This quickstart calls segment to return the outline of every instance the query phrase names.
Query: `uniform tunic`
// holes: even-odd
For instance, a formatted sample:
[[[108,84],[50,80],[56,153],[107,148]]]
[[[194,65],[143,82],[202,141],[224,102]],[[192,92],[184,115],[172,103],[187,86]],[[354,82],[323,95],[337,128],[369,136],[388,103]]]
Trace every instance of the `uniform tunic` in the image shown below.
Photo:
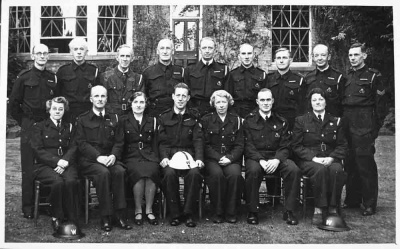
[[[305,99],[305,81],[303,77],[298,73],[293,72],[290,70],[282,76],[278,71],[268,74],[267,87],[272,91],[272,95],[274,99],[274,102],[272,111],[284,117],[289,123],[289,131],[293,130],[294,121],[295,117],[303,113],[303,107]]]
[[[198,160],[204,161],[203,159],[204,147],[203,134],[198,120],[199,116],[196,111],[187,109],[183,115],[177,114],[172,109],[166,111],[159,116],[159,150],[160,160],[166,158],[171,159],[174,154],[179,151],[186,151],[192,156],[195,161]],[[199,168],[194,168],[187,170],[177,170],[167,166],[162,169],[163,177],[161,184],[169,206],[170,213],[172,218],[180,217],[179,176],[184,176],[184,196],[185,202],[183,210],[183,214],[191,215],[195,209],[197,201],[199,197],[199,190],[203,178]]]
[[[76,146],[72,140],[73,135],[72,124],[62,121],[59,129],[50,118],[45,120],[34,124],[33,129],[33,133],[31,141],[32,147],[34,151],[36,162],[34,166],[34,171],[35,179],[46,185],[50,185],[51,189],[49,197],[53,217],[63,220],[64,216],[64,208],[68,218],[72,221],[77,221],[79,204],[78,193],[78,176],[75,161]],[[54,171],[57,166],[57,164],[60,159],[67,161],[69,165],[61,175]]]
[[[296,122],[293,131],[293,142],[292,144],[293,150],[300,160],[298,164],[304,174],[309,177],[312,183],[316,207],[340,206],[340,198],[343,186],[346,180],[346,176],[341,162],[345,157],[348,150],[344,132],[342,124],[339,118],[333,116],[326,112],[323,122],[319,121],[313,111],[296,118]],[[331,157],[335,159],[329,167],[312,161],[313,157]]]
[[[185,70],[185,83],[189,86],[191,98],[189,103],[190,107],[196,108],[199,112],[201,116],[211,111],[210,103],[209,103],[212,93],[217,90],[227,90],[228,84],[229,73],[227,65],[214,61],[209,65],[205,65],[201,59],[200,61],[195,64],[188,66]]]
[[[127,168],[127,175],[134,186],[141,178],[147,177],[157,184],[160,184],[160,168],[159,163],[160,161],[157,155],[156,136],[156,123],[155,118],[147,116],[143,116],[141,125],[134,117],[133,113],[129,113],[121,122],[121,126],[120,127],[124,136],[124,144],[123,161]]]
[[[53,98],[55,95],[57,80],[56,76],[52,72],[45,70],[42,71],[33,66],[31,69],[23,70],[18,76],[13,86],[9,101],[11,113],[11,115],[18,123],[21,127],[20,151],[21,157],[22,183],[22,211],[26,214],[32,214],[34,205],[33,196],[33,172],[34,156],[30,141],[32,134],[34,123],[45,119],[49,116],[46,112],[46,101]]]
[[[79,166],[78,169],[82,175],[92,178],[94,183],[99,200],[100,211],[102,216],[112,215],[113,211],[112,207],[117,210],[126,208],[125,189],[125,166],[120,162],[123,145],[123,137],[118,131],[119,122],[117,114],[105,114],[103,118],[95,114],[92,109],[78,116],[77,123],[77,129],[76,140],[80,154],[78,161]],[[112,154],[117,158],[114,165],[107,167],[97,162],[97,156],[108,156]],[[113,198],[110,197],[112,193]]]
[[[331,114],[337,117],[342,117],[342,107],[341,103],[344,84],[345,84],[346,80],[342,73],[328,65],[328,68],[322,71],[316,69],[306,75],[305,79],[306,81],[306,97],[313,88],[321,88],[325,92],[326,98],[326,111]],[[308,111],[312,111],[310,100],[304,101],[304,110]]]
[[[234,69],[230,73],[229,81],[227,90],[232,96],[234,100],[233,110],[241,117],[243,118],[246,116],[257,107],[256,101],[259,90],[266,87],[267,79],[265,71],[261,69],[257,68],[252,65],[250,68],[246,68],[242,65]]]
[[[255,112],[251,113],[246,117],[243,125],[245,141],[245,148],[244,152],[245,158],[245,181],[246,201],[249,212],[258,212],[259,194],[259,190],[262,180],[264,172],[259,162],[262,160],[278,159],[280,162],[274,174],[281,174],[284,182],[285,194],[285,210],[294,211],[296,207],[296,199],[299,195],[299,191],[301,172],[294,162],[289,159],[290,135],[286,119],[272,112],[270,117],[266,120],[261,116],[257,107]]]
[[[344,110],[344,116],[346,124],[346,135],[349,142],[350,153],[345,162],[345,168],[349,175],[348,181],[346,187],[346,198],[345,203],[349,205],[358,205],[362,202],[365,208],[370,207],[376,209],[378,194],[378,179],[377,166],[374,157],[375,150],[374,143],[384,119],[383,112],[379,111],[379,100],[384,94],[384,88],[381,79],[381,74],[374,69],[370,69],[366,65],[359,70],[349,69],[347,73],[347,81],[344,88],[344,94],[342,102]]]
[[[142,81],[142,75],[136,73],[129,69],[127,72],[123,73],[119,70],[118,66],[101,74],[100,78],[100,82],[107,90],[107,95],[108,95],[106,107],[106,111],[109,113],[116,114],[120,116],[128,114],[131,110],[131,106],[128,105],[128,99],[137,91],[142,91],[143,86]]]
[[[241,174],[241,168],[244,144],[243,131],[241,127],[241,118],[235,114],[227,113],[223,122],[217,113],[213,112],[202,117],[202,126],[205,139],[205,158],[206,182],[209,188],[211,202],[217,215],[223,215],[224,213],[228,215],[236,215],[237,211],[237,204],[240,201],[243,189],[244,180]],[[227,157],[232,162],[228,165],[222,166],[217,163],[223,156]]]
[[[166,66],[159,62],[158,63],[149,67],[145,69],[143,73],[144,91],[150,102],[149,108],[147,108],[148,113],[153,116],[157,116],[166,110],[173,107],[172,93],[174,92],[174,86],[179,83],[184,82],[184,70],[181,66],[170,64]]]
[[[74,124],[77,117],[84,112],[89,110],[92,106],[92,104],[90,101],[90,92],[92,87],[99,84],[98,69],[95,65],[85,62],[81,65],[78,65],[73,61],[69,63],[60,67],[57,72],[57,77],[59,80],[59,84],[57,84],[57,96],[62,96],[66,98],[69,102],[70,110],[64,115],[64,119],[73,123]]]

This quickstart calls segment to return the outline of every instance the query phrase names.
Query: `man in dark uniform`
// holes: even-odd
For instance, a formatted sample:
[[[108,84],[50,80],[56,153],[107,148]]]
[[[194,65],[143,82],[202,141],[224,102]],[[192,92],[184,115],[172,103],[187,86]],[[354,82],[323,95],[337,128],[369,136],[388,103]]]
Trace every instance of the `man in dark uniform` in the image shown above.
[[[241,62],[241,65],[230,72],[229,82],[227,87],[228,91],[232,96],[234,100],[233,110],[242,118],[243,118],[256,108],[257,104],[256,104],[255,100],[260,89],[264,88],[266,85],[267,79],[265,71],[261,69],[257,68],[253,65],[253,61],[255,56],[253,46],[246,43],[241,45],[238,57]]]
[[[100,79],[101,84],[107,89],[108,97],[106,107],[106,111],[112,114],[116,114],[119,116],[125,115],[131,112],[131,106],[128,105],[128,99],[132,96],[135,91],[139,91],[143,88],[142,79],[142,75],[136,73],[131,70],[129,66],[133,59],[133,52],[132,48],[128,45],[121,45],[117,51],[117,55],[116,59],[118,62],[118,66],[105,72],[101,74]]]
[[[33,47],[31,57],[34,63],[32,68],[21,72],[14,83],[9,102],[12,117],[16,120],[21,127],[20,153],[21,157],[22,185],[22,206],[23,216],[29,219],[33,219],[33,208],[34,204],[33,197],[33,170],[34,156],[30,141],[32,133],[32,127],[34,123],[45,119],[49,116],[46,112],[46,101],[54,97],[56,88],[57,80],[56,76],[51,72],[46,70],[45,66],[49,58],[47,45],[42,44]]]
[[[247,222],[250,224],[258,224],[258,215],[259,189],[263,178],[263,174],[274,174],[282,176],[285,190],[285,209],[283,217],[287,224],[292,225],[297,225],[298,221],[294,214],[297,203],[296,199],[299,194],[301,171],[293,161],[288,159],[290,144],[290,133],[288,129],[288,123],[285,118],[271,111],[274,101],[271,90],[264,88],[259,91],[257,101],[258,109],[246,116],[243,126],[245,139],[245,148],[244,152],[245,160],[245,181],[246,201],[248,208]]]
[[[126,218],[125,175],[125,166],[120,162],[123,146],[123,135],[119,132],[119,117],[115,114],[109,114],[105,112],[105,107],[107,100],[107,90],[102,86],[96,86],[91,89],[90,101],[93,103],[93,108],[80,115],[77,120],[77,129],[76,140],[80,153],[78,161],[79,166],[78,169],[82,175],[90,177],[95,185],[100,207],[101,219],[101,229],[107,232],[112,230],[112,226],[110,222],[110,218],[113,214],[113,206],[115,211],[116,224],[123,229],[127,230],[132,229]]]
[[[268,74],[267,87],[270,89],[275,100],[273,110],[276,113],[284,117],[288,121],[289,127],[289,131],[292,131],[294,123],[295,117],[303,112],[302,108],[305,97],[305,79],[298,73],[290,71],[290,66],[292,59],[290,51],[286,48],[280,48],[275,51],[275,60],[277,71]]]
[[[149,100],[150,104],[147,110],[150,115],[157,116],[166,110],[172,108],[174,103],[171,97],[175,85],[183,81],[184,73],[184,69],[180,66],[172,64],[172,56],[174,53],[174,45],[171,39],[163,39],[158,43],[157,52],[159,59],[158,63],[145,69],[143,73],[144,91]]]
[[[326,97],[326,111],[334,116],[338,117],[342,117],[342,111],[341,98],[344,85],[346,80],[340,72],[329,65],[329,61],[331,57],[328,46],[321,44],[317,44],[313,50],[313,59],[316,64],[316,69],[306,75],[305,79],[306,81],[306,94],[310,93],[310,90],[314,88],[318,88],[322,89],[325,93]],[[309,102],[308,100],[304,102],[304,110],[310,111],[307,108]]]
[[[227,65],[215,61],[213,57],[215,52],[215,43],[213,39],[209,37],[203,37],[200,42],[200,52],[202,57],[200,61],[195,64],[188,66],[185,70],[185,83],[189,86],[191,93],[191,97],[189,106],[198,110],[201,116],[211,111],[209,103],[212,93],[217,90],[227,90],[227,87],[229,75],[229,71]]]
[[[34,129],[31,142],[35,155],[34,175],[36,180],[51,187],[49,198],[52,214],[52,226],[55,232],[65,218],[77,225],[78,225],[78,211],[79,207],[78,192],[78,174],[75,163],[76,144],[72,142],[74,132],[72,124],[63,121],[62,118],[66,110],[68,110],[68,101],[63,97],[57,97],[47,101],[46,108],[50,115],[48,119],[34,124]]]
[[[162,168],[163,177],[162,182],[162,188],[166,196],[171,218],[170,223],[173,227],[180,224],[180,218],[184,218],[186,226],[191,227],[197,226],[192,217],[196,202],[199,198],[199,193],[200,187],[203,177],[199,169],[204,167],[203,158],[203,136],[198,113],[193,110],[187,109],[187,103],[190,98],[188,85],[179,82],[175,87],[172,97],[174,101],[174,105],[173,109],[168,110],[161,114],[159,118],[159,153],[162,160],[160,164]],[[184,151],[190,154],[194,159],[197,167],[192,168],[188,170],[177,170],[170,167],[170,160],[177,151]],[[180,207],[179,186],[179,176],[184,176],[184,197],[185,201],[183,209],[183,217],[181,217]]]
[[[70,52],[73,57],[73,61],[60,67],[57,72],[57,76],[59,80],[57,87],[57,96],[62,96],[66,97],[70,104],[70,109],[65,116],[65,120],[74,124],[77,117],[82,113],[90,109],[92,105],[89,100],[91,87],[99,84],[98,75],[98,68],[94,65],[90,64],[85,61],[85,57],[88,51],[86,39],[82,38],[74,38],[69,44]]]
[[[377,166],[374,158],[375,148],[374,144],[383,121],[384,117],[381,112],[377,112],[378,106],[378,98],[382,97],[385,93],[383,85],[381,81],[381,75],[377,70],[366,67],[365,60],[367,58],[366,49],[364,45],[360,43],[354,43],[349,50],[349,58],[351,66],[347,73],[347,81],[344,88],[344,94],[342,104],[344,109],[343,116],[347,124],[347,136],[350,151],[348,156],[345,161],[345,168],[348,173],[348,180],[346,184],[346,195],[345,204],[349,207],[359,207],[362,201],[364,208],[361,215],[366,216],[375,214],[376,210],[378,194],[378,177]]]

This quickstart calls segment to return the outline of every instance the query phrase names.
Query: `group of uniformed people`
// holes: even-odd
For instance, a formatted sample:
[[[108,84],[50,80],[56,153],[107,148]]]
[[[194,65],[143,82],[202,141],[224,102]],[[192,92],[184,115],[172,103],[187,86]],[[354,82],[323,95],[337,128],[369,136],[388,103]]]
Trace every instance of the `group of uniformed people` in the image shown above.
[[[243,192],[248,210],[247,223],[258,224],[259,189],[264,173],[282,176],[285,196],[283,219],[290,225],[297,225],[298,221],[294,214],[302,174],[310,178],[315,199],[314,223],[320,223],[330,214],[340,215],[342,187],[346,184],[345,208],[362,207],[362,216],[373,215],[376,211],[378,192],[378,179],[374,143],[383,119],[377,109],[385,92],[378,72],[365,66],[366,50],[363,44],[355,43],[348,49],[351,66],[346,76],[329,66],[330,54],[327,45],[317,44],[312,51],[316,69],[304,76],[290,70],[291,54],[287,48],[278,48],[275,53],[276,72],[268,74],[254,65],[254,48],[249,44],[241,44],[238,55],[241,65],[229,72],[227,65],[214,61],[216,44],[212,38],[206,37],[200,41],[201,60],[185,68],[171,64],[175,46],[170,39],[162,39],[157,46],[158,62],[144,70],[142,74],[134,73],[129,66],[133,59],[133,49],[127,45],[120,46],[117,55],[118,66],[100,74],[96,66],[86,62],[87,44],[83,38],[74,38],[69,45],[74,61],[60,67],[55,75],[45,69],[49,55],[47,45],[40,44],[32,48],[33,67],[20,73],[15,83],[9,100],[11,113],[21,127],[22,209],[25,218],[33,219],[33,178],[51,186],[52,225],[55,230],[66,218],[78,224],[79,203],[78,196],[78,175],[89,177],[95,185],[100,207],[101,227],[104,231],[111,231],[113,223],[126,230],[132,229],[126,211],[126,177],[133,187],[135,207],[134,223],[142,226],[144,218],[153,226],[159,223],[151,208],[158,185],[166,196],[171,226],[178,226],[182,221],[189,227],[196,226],[193,215],[203,177],[209,189],[214,223],[237,223],[237,207]],[[189,168],[185,170],[175,169],[177,154],[184,156]],[[180,206],[179,177],[184,177],[184,206]],[[279,192],[271,182],[267,182],[268,193]],[[145,214],[142,210],[143,195],[145,200]],[[245,180],[241,175],[244,166]]]

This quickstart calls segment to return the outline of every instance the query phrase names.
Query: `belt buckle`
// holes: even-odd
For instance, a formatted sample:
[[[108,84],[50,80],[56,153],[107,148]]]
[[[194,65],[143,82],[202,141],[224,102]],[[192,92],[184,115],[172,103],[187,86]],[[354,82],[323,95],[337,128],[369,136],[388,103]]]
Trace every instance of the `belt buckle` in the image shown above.
[[[143,148],[143,142],[138,142],[139,151],[140,150],[144,149]]]
[[[326,143],[325,145],[322,141],[321,146],[321,151],[326,151]]]
[[[63,151],[61,147],[59,148],[58,149],[58,154],[59,156],[63,156]]]
[[[127,105],[126,104],[122,104],[122,110],[124,110],[125,111],[127,107]]]
[[[221,154],[225,154],[226,152],[226,147],[227,146],[223,145],[221,147]]]

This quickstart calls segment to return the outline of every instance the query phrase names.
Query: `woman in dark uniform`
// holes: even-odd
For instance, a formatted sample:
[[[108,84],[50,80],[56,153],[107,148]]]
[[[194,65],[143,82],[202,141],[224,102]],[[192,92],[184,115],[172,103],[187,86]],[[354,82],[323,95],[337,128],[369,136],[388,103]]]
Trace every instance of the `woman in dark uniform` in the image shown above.
[[[215,111],[203,116],[202,121],[203,132],[205,135],[205,159],[206,181],[209,188],[211,203],[214,209],[214,223],[221,223],[225,220],[230,223],[236,223],[237,204],[240,200],[242,192],[244,180],[241,174],[241,165],[243,153],[244,141],[243,133],[241,127],[241,120],[239,116],[228,112],[228,106],[232,106],[234,101],[231,95],[224,90],[217,90],[212,95],[210,99],[211,106],[215,107]]]
[[[304,175],[310,177],[313,189],[315,207],[313,220],[313,224],[317,224],[324,220],[328,214],[339,214],[340,199],[344,182],[345,184],[346,174],[343,169],[342,161],[345,157],[348,150],[341,119],[325,112],[326,102],[325,94],[323,90],[319,88],[314,88],[309,92],[308,99],[311,103],[312,111],[302,116],[296,118],[295,125],[293,131],[293,150],[299,159],[298,165]]]
[[[142,202],[143,196],[145,196],[145,212],[148,222],[153,225],[158,225],[158,221],[152,211],[152,207],[157,186],[160,182],[159,169],[159,159],[156,153],[156,141],[155,137],[156,131],[156,119],[144,114],[147,98],[143,92],[137,92],[127,101],[132,108],[132,113],[129,113],[122,121],[121,129],[123,129],[124,139],[124,146],[123,161],[127,168],[127,174],[129,179],[133,185],[133,189],[135,206],[135,224],[139,225],[143,225]]]
[[[73,125],[62,120],[65,111],[68,111],[68,101],[63,97],[57,97],[46,102],[46,111],[50,114],[49,118],[39,123],[35,123],[31,143],[35,155],[34,174],[35,180],[39,180],[42,184],[49,185],[51,189],[49,197],[49,201],[51,205],[52,219],[52,226],[55,231],[65,218],[78,225],[78,176],[75,164],[75,158],[76,146],[71,140],[73,132]]]

